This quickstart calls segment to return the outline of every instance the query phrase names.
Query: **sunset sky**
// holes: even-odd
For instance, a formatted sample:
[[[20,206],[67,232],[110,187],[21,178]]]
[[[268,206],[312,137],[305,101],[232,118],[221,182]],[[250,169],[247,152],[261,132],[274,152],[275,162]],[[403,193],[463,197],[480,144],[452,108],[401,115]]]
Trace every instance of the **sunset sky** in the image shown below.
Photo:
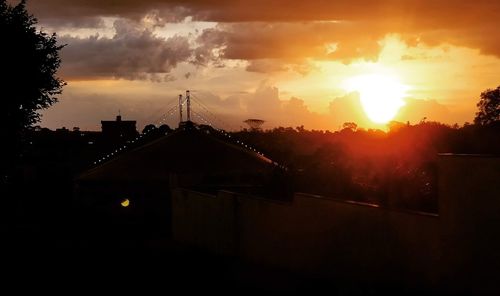
[[[383,123],[375,123],[373,119],[394,111],[394,120],[416,123],[423,119],[462,124],[473,120],[479,95],[484,89],[500,86],[500,31],[500,1],[484,0],[467,1],[437,0],[342,0],[312,1],[280,0],[269,1],[187,0],[183,1],[151,0],[134,1],[128,0],[30,0],[27,8],[38,18],[40,27],[47,32],[56,32],[61,43],[68,44],[63,50],[60,76],[68,82],[58,103],[43,113],[42,125],[50,128],[79,126],[82,130],[99,130],[101,119],[113,119],[119,109],[125,119],[136,119],[140,128],[147,123],[154,122],[169,107],[179,94],[188,89],[217,115],[222,128],[239,129],[246,118],[260,118],[266,120],[265,128],[303,125],[307,128],[337,130],[344,122],[353,121],[364,127],[384,127]],[[172,117],[168,123],[176,126],[177,117]]]

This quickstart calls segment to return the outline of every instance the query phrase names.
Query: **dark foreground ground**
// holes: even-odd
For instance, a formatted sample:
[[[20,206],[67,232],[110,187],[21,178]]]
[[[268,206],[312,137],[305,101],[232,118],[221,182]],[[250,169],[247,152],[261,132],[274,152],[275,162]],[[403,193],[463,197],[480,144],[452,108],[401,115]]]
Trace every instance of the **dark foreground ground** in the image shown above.
[[[35,291],[39,294],[62,292],[70,295],[83,292],[101,295],[105,293],[134,292],[145,294],[159,294],[163,295],[193,293],[224,295],[250,295],[263,294],[286,295],[320,294],[335,295],[430,295],[433,291],[423,291],[416,287],[401,287],[396,283],[383,286],[356,279],[347,282],[308,277],[281,270],[255,265],[232,258],[225,258],[174,243],[165,236],[128,238],[102,235],[78,237],[37,227],[2,225],[1,238],[0,292],[15,291],[17,295],[27,291]]]

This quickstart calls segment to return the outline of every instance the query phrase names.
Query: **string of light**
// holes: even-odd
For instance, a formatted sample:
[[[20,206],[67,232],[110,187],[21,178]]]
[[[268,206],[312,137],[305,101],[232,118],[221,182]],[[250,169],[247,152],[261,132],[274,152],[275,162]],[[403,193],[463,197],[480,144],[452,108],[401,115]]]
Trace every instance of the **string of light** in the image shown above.
[[[229,128],[229,125],[224,121],[219,118],[212,112],[209,109],[199,98],[192,94],[190,95],[196,99],[192,100],[201,107],[210,115],[218,121],[223,125],[224,125]],[[191,111],[201,119],[208,124],[213,128],[220,132],[224,135],[230,137],[230,135],[223,129],[218,128],[211,122],[207,119],[203,117],[199,113],[195,113],[195,111]],[[236,143],[257,153],[263,156],[265,155],[256,149],[245,143],[243,141],[237,140]],[[284,169],[286,169],[286,167],[282,165],[279,165],[277,162],[273,161],[273,163],[279,166]]]
[[[99,158],[99,159],[93,162],[94,166],[102,163],[121,152],[127,148],[133,145],[154,130],[145,130],[144,132],[120,147]],[[166,121],[171,118],[170,117],[174,115],[175,111],[177,111],[179,107],[179,106],[176,105],[172,107],[155,122],[152,124],[159,125],[160,125],[167,122]]]
[[[218,128],[215,126],[207,119],[197,112],[195,111],[191,111],[193,114],[205,123],[223,135],[229,138],[231,138],[231,137],[225,130]],[[264,156],[264,154],[249,145],[246,144],[241,141],[237,140],[236,142],[240,145],[259,154],[260,155]]]
[[[238,139],[234,140],[230,134],[223,129],[219,128],[209,119],[198,112],[191,109],[191,113],[201,120],[201,121],[215,130],[227,138],[232,140],[232,142],[261,156],[266,157],[265,155],[254,147]],[[133,145],[154,130],[146,130],[141,134],[140,134],[135,138],[129,141],[124,145],[101,157],[92,164],[96,165],[103,163]],[[169,119],[187,102],[187,98],[185,98],[180,102],[180,106],[176,104],[172,107],[155,122],[152,124],[159,125],[165,123]],[[198,100],[193,101],[200,106],[206,112],[214,118],[223,125],[227,125],[224,121],[220,119],[214,114],[205,106]],[[271,160],[273,164],[283,169],[287,168],[275,161]]]
[[[217,127],[209,120],[199,113],[193,110],[191,110],[192,113],[202,121],[220,133],[224,136],[231,139],[231,135],[224,130]],[[235,140],[236,144],[262,156],[263,157],[270,159],[263,154],[265,153],[260,152],[260,151],[250,145],[245,143],[245,142],[239,140]],[[278,166],[283,169],[287,169],[284,165],[280,165],[278,162],[271,160],[272,161],[274,165]]]
[[[177,102],[178,98],[174,98],[165,104],[165,106],[171,106],[171,108],[167,109],[167,111],[163,113],[155,120],[152,123],[156,125],[156,123],[160,124],[159,122],[164,118],[167,113],[171,111],[171,109],[178,107],[178,106]],[[162,107],[161,109],[163,109]]]
[[[200,106],[202,108],[217,121],[224,127],[229,130],[232,130],[232,126],[223,120],[221,119],[212,112],[209,109],[196,95],[192,94],[190,95],[194,98],[193,102],[194,102]]]
[[[209,109],[206,105],[201,102],[203,101],[193,94],[190,95],[195,98],[194,102],[198,104],[200,106],[214,118],[218,121],[224,125],[229,126],[224,121],[220,119],[212,112]],[[191,112],[192,112],[197,116],[203,121],[216,130],[220,132],[225,136],[230,138],[231,136],[224,130],[216,127],[211,121],[204,117],[200,114],[192,110]],[[260,155],[265,157],[265,155],[261,152],[249,145],[240,140],[236,140],[236,144],[240,145]],[[278,162],[271,160],[272,161],[274,165],[278,166],[283,169],[287,169],[284,165],[280,165]]]

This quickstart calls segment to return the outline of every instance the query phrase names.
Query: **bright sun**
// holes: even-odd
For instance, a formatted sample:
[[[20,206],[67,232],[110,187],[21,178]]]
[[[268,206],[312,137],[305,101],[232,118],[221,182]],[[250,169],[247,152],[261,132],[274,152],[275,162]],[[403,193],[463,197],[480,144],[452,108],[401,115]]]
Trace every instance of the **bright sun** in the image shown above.
[[[356,76],[346,80],[346,89],[349,91],[357,91],[360,96],[361,103],[365,112],[369,119],[376,123],[386,123],[395,117],[400,108],[405,104],[403,99],[406,95],[408,87],[404,85],[395,77],[382,74],[367,74],[365,75]]]

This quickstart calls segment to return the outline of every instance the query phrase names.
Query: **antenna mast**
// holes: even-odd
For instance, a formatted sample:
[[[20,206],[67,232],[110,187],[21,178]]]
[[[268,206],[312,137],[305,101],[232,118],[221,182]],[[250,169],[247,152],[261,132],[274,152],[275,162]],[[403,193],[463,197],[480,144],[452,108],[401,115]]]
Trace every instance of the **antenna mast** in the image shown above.
[[[187,121],[191,121],[191,116],[190,99],[190,91],[188,90],[186,90],[186,94],[187,108]]]

